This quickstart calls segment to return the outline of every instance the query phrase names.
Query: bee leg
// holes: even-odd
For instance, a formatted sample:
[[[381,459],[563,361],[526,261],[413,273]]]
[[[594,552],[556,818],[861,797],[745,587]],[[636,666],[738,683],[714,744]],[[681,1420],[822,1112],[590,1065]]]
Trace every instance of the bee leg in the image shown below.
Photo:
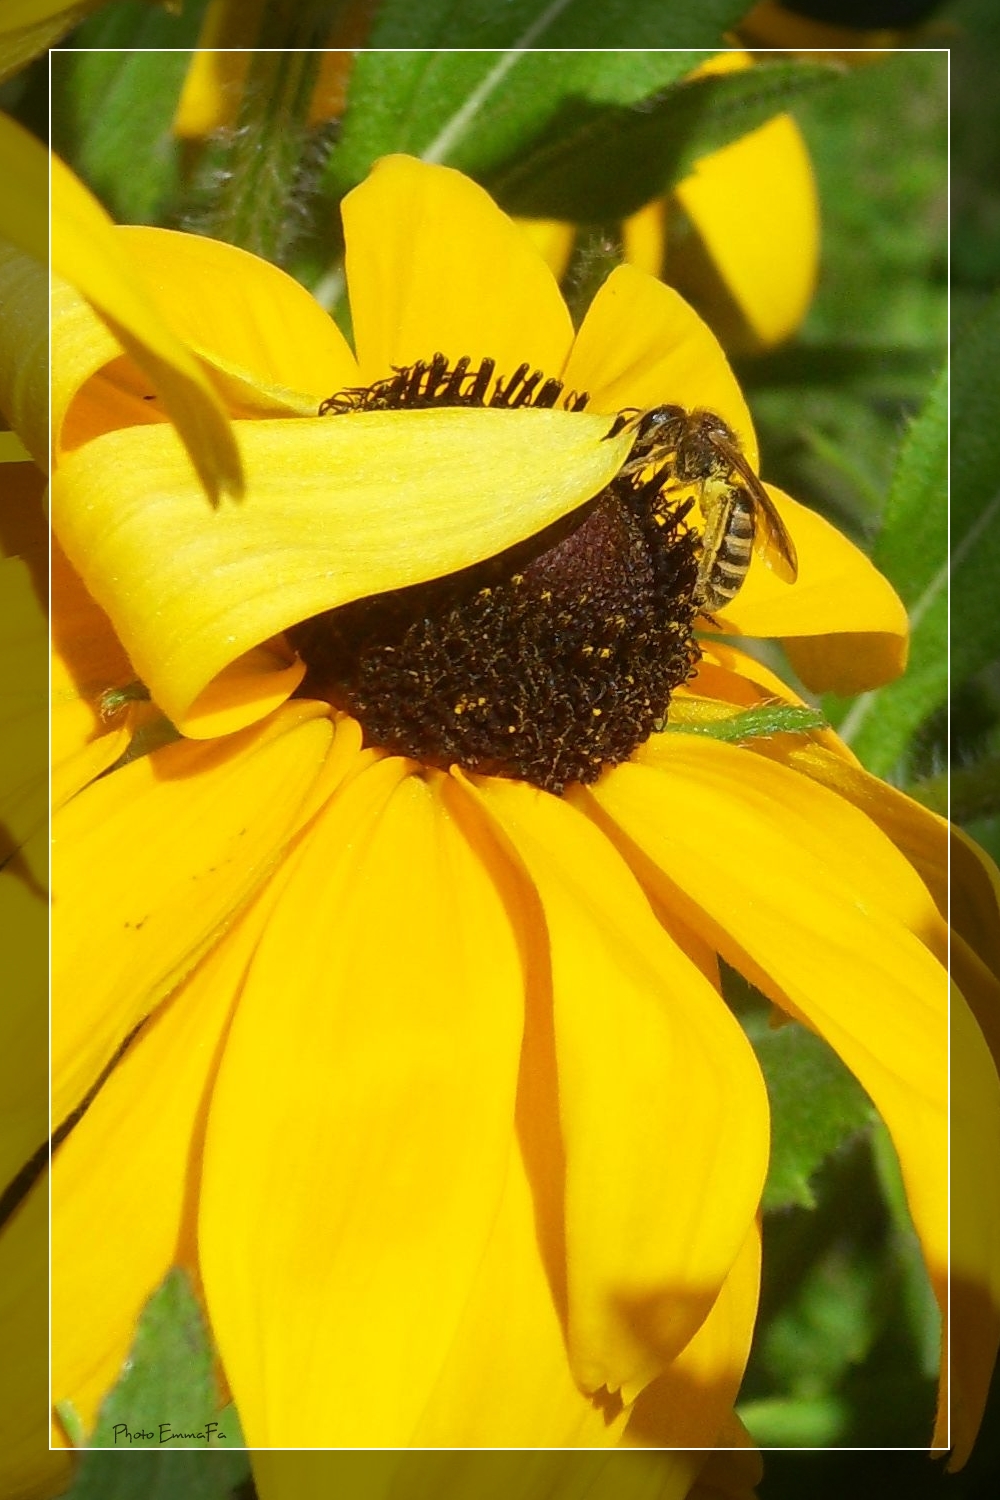
[[[731,492],[728,487],[715,484],[703,483],[699,500],[704,523],[701,539],[701,546],[696,587],[696,596],[700,605],[700,612],[707,613],[729,602],[714,586],[712,575],[726,531],[733,502]]]

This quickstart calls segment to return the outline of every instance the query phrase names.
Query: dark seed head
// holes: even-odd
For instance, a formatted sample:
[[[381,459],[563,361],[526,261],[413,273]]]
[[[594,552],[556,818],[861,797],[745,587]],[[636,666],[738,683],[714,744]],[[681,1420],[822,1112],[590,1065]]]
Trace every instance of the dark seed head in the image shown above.
[[[352,603],[296,626],[289,634],[309,667],[301,692],[327,699],[360,720],[367,743],[444,769],[455,763],[471,771],[518,778],[558,794],[571,782],[593,782],[605,766],[623,762],[664,718],[672,691],[690,676],[699,654],[692,635],[699,540],[684,524],[684,510],[666,504],[659,483],[620,476],[580,510],[503,554],[449,576]],[[395,398],[404,382],[425,403],[427,383],[463,392],[480,382],[481,370],[439,368],[433,360],[393,376]],[[476,391],[482,404],[508,404],[530,382],[525,404],[539,394],[552,405],[552,383],[522,367],[508,382],[497,380],[493,399]],[[372,408],[385,392],[353,405],[324,403],[330,413]]]

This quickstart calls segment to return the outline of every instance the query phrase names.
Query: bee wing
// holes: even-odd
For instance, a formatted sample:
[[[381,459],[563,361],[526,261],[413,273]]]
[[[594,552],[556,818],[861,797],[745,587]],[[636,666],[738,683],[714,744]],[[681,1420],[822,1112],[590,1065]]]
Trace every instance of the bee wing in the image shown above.
[[[716,445],[724,454],[738,474],[755,505],[755,520],[754,553],[784,581],[794,583],[798,573],[797,553],[792,539],[767,491],[743,454],[735,446],[716,438]]]

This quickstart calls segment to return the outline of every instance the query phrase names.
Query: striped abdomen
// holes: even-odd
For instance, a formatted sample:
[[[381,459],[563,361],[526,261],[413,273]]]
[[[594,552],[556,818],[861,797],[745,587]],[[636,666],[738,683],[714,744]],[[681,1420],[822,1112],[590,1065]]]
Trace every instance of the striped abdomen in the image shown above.
[[[728,492],[719,526],[719,539],[714,551],[710,547],[703,556],[701,585],[705,607],[709,611],[723,607],[733,599],[743,584],[751,562],[755,535],[755,504],[753,498],[743,490],[735,487]]]

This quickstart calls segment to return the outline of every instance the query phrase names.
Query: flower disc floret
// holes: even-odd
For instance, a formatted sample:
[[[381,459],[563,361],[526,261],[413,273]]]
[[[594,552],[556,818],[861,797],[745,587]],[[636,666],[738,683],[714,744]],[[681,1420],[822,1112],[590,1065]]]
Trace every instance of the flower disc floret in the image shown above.
[[[606,765],[622,763],[665,717],[673,690],[689,678],[700,655],[692,634],[696,604],[698,537],[683,524],[688,507],[665,500],[663,478],[621,474],[585,505],[522,544],[456,574],[349,604],[298,625],[289,635],[309,669],[301,691],[330,701],[359,719],[368,744],[433,765],[515,777],[560,794],[569,782],[594,782]],[[510,378],[494,377],[495,362],[488,357],[472,370],[467,356],[452,365],[437,353],[369,387],[345,390],[323,401],[319,412],[348,418],[355,411],[422,409],[438,405],[553,406],[582,410],[587,396],[563,393],[562,382],[522,363]]]

